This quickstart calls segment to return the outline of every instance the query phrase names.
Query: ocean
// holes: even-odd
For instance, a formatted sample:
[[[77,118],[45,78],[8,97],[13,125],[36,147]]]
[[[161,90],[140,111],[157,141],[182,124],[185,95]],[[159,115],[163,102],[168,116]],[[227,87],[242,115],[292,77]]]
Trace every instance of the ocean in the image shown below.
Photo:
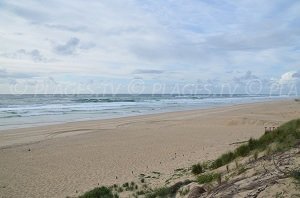
[[[228,95],[224,94],[220,95],[216,94],[212,95],[203,94],[195,95],[157,94],[153,95],[148,94],[136,95],[116,94],[118,95],[0,95],[0,130],[16,128],[21,128],[49,124],[71,122],[75,121],[90,120],[113,118],[157,113],[196,109],[199,109],[230,105],[281,99],[284,97],[263,95],[246,95],[240,94]]]

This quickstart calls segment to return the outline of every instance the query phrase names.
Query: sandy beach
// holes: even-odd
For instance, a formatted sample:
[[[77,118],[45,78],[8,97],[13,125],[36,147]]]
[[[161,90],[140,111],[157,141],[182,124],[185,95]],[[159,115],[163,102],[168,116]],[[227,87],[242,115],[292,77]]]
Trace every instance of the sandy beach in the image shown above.
[[[234,147],[236,142],[242,142],[247,140],[251,137],[258,137],[264,133],[265,127],[276,127],[289,120],[300,117],[300,103],[292,100],[247,104],[216,108],[149,115],[94,121],[86,121],[38,127],[0,131],[0,197],[56,197],[77,196],[90,189],[99,185],[108,185],[136,180],[138,175],[159,171],[162,176],[157,183],[162,182],[177,168],[187,167],[197,162],[212,159],[225,151]]]

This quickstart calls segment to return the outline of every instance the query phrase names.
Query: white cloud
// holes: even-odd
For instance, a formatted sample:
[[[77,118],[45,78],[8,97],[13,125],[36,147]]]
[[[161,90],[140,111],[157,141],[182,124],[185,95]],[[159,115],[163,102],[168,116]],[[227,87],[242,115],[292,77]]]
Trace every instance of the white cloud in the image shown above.
[[[289,71],[291,72],[287,72],[283,74],[279,80],[279,83],[282,84],[287,84],[300,82],[300,73],[295,71]]]
[[[244,74],[248,71],[259,79],[278,79],[283,72],[298,70],[300,41],[300,2],[291,0],[283,1],[269,1],[249,0],[233,3],[226,1],[204,1],[188,0],[184,2],[167,0],[163,1],[114,0],[110,1],[92,1],[86,2],[81,0],[51,1],[38,1],[34,0],[22,1],[2,0],[0,4],[0,63],[11,73],[36,73],[46,78],[50,75],[54,77],[62,75],[85,76],[93,75],[99,78],[107,77],[113,79],[132,79],[137,74],[151,74],[147,78],[153,77],[157,80],[190,81],[216,79],[222,82],[227,82],[235,78],[236,81],[245,81],[242,76],[226,71],[238,71]],[[61,80],[70,81],[68,76]],[[72,81],[76,83],[76,77]]]

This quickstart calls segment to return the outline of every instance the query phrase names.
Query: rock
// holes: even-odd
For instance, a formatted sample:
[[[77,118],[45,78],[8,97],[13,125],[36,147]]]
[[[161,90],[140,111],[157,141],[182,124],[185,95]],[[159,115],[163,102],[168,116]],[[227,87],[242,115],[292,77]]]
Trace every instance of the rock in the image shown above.
[[[188,198],[199,198],[202,194],[206,192],[206,191],[203,187],[199,186],[196,186],[192,188],[188,196]]]

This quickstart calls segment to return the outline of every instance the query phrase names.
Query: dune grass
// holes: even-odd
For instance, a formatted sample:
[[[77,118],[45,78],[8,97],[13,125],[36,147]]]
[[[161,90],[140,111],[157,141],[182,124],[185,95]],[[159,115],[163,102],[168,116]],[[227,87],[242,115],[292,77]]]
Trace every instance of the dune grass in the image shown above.
[[[87,192],[78,198],[119,198],[119,195],[117,194],[113,194],[111,190],[111,189],[108,188],[104,186],[100,187],[98,187],[93,189],[93,190]]]
[[[292,175],[292,177],[296,180],[299,185],[300,185],[300,169],[298,170],[294,170],[291,175]]]
[[[233,151],[228,152],[222,155],[210,164],[210,168],[215,169],[227,164],[239,157],[244,157],[249,155],[252,151],[259,150],[263,151],[271,144],[276,144],[276,151],[283,151],[293,147],[296,143],[300,141],[300,119],[296,119],[288,122],[282,125],[275,130],[264,134],[259,139],[255,139],[251,138],[247,143],[240,146]]]
[[[170,192],[170,188],[166,187],[162,187],[160,188],[154,189],[152,192],[145,195],[145,198],[163,198],[168,197],[169,194],[170,196],[171,190]]]
[[[220,173],[216,173],[210,172],[212,173],[206,173],[201,175],[197,177],[197,182],[200,184],[204,184],[209,183],[215,180],[221,180],[220,177],[221,179],[221,175]]]
[[[262,135],[259,139],[255,139],[251,138],[247,143],[242,145],[238,147],[234,150],[223,154],[211,163],[207,163],[197,164],[193,165],[191,170],[193,174],[197,175],[197,182],[201,184],[205,184],[214,181],[218,181],[218,183],[221,183],[221,174],[213,172],[203,173],[206,169],[215,169],[228,164],[231,162],[236,161],[236,167],[239,173],[243,173],[247,170],[243,167],[240,167],[237,160],[238,157],[243,157],[247,156],[252,153],[255,159],[259,158],[258,157],[258,151],[262,151],[270,149],[270,145],[276,144],[276,151],[284,151],[294,146],[300,142],[300,119],[296,119],[288,122],[282,125],[274,131]],[[129,191],[133,191],[138,189],[138,186],[133,182],[130,183],[126,182],[122,186],[114,185],[112,187],[116,190],[112,192],[112,189],[102,186],[103,187],[98,187],[86,193],[78,198],[118,198],[119,196],[115,191],[120,192],[124,190]],[[142,195],[146,198],[167,197],[173,193],[172,188],[170,187],[163,187],[152,190],[151,189],[145,190],[140,190],[136,192],[136,196]],[[296,181],[300,182],[300,171],[298,170],[293,172],[292,176]],[[144,179],[140,183],[145,183]]]
[[[200,174],[204,172],[202,165],[199,163],[192,166],[192,172],[195,176],[196,175]]]

